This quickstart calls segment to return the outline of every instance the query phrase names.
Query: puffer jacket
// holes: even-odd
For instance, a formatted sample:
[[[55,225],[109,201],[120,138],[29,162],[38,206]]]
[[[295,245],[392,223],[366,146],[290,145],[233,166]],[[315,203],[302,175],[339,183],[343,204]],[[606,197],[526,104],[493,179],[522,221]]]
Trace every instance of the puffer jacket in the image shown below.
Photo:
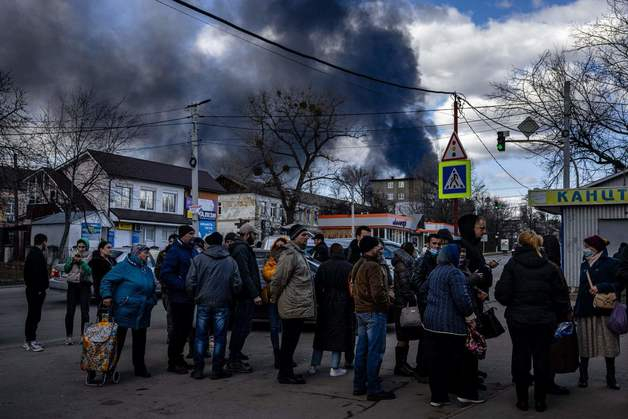
[[[394,254],[392,260],[392,264],[394,268],[394,281],[395,303],[398,307],[403,307],[409,304],[413,306],[417,304],[416,290],[413,286],[412,280],[415,266],[415,259],[403,249],[399,249]]]
[[[159,279],[165,283],[168,295],[169,302],[176,303],[184,303],[193,304],[193,299],[186,294],[185,282],[191,261],[198,253],[192,245],[183,243],[178,238],[167,252],[161,267]]]
[[[466,250],[466,262],[468,270],[472,273],[478,272],[483,274],[482,279],[478,276],[473,276],[471,285],[480,289],[487,293],[493,284],[492,270],[487,265],[480,246],[480,239],[475,237],[474,226],[479,216],[472,214],[468,214],[461,217],[459,221],[459,228],[462,238],[458,244]]]
[[[264,265],[262,271],[262,276],[265,282],[265,287],[262,288],[260,295],[264,303],[270,303],[271,298],[270,287],[271,282],[274,274],[277,268],[277,264],[281,254],[286,248],[279,248],[271,251],[269,256]]]
[[[135,329],[146,328],[150,326],[151,312],[153,307],[156,303],[155,288],[155,278],[150,268],[137,257],[130,255],[122,262],[113,267],[102,279],[100,289],[102,299],[113,298],[113,317],[120,327]]]
[[[586,317],[609,316],[613,310],[607,309],[602,309],[593,307],[593,295],[589,293],[590,288],[586,273],[589,272],[593,285],[597,287],[599,293],[609,293],[613,292],[619,295],[623,290],[625,285],[618,274],[620,266],[619,260],[608,257],[608,251],[605,249],[599,259],[591,266],[586,260],[582,262],[580,270],[580,283],[574,311],[575,317]]]
[[[421,258],[415,271],[412,281],[413,285],[417,290],[417,296],[419,309],[422,315],[423,314],[427,304],[428,288],[428,278],[430,273],[436,268],[437,264],[436,260],[437,256],[427,251]]]
[[[315,304],[314,287],[311,273],[305,257],[305,250],[298,246],[294,242],[290,241],[281,255],[271,282],[271,303],[277,303],[279,315],[283,319],[301,319],[314,318],[316,314]]]
[[[186,289],[189,295],[193,296],[195,303],[200,305],[212,307],[216,308],[227,307],[231,304],[234,294],[239,293],[242,285],[237,264],[226,249],[220,245],[210,245],[207,249],[193,259],[186,280]]]
[[[354,303],[356,313],[387,313],[390,303],[387,287],[387,281],[386,268],[381,265],[378,258],[361,257],[354,266],[351,273],[351,280]]]
[[[437,259],[438,265],[431,273],[428,278],[428,298],[427,305],[423,319],[424,328],[430,332],[463,336],[467,335],[466,319],[475,317],[470,293],[466,278],[462,271],[454,265],[458,263],[459,253],[457,246],[449,245],[442,248]]]
[[[556,266],[544,257],[539,256],[533,248],[525,246],[519,246],[515,251],[512,257],[504,267],[502,275],[495,288],[495,298],[506,307],[505,317],[509,324],[528,326],[535,325],[555,325],[559,319],[563,319],[570,310],[569,291],[564,285],[559,271]]]

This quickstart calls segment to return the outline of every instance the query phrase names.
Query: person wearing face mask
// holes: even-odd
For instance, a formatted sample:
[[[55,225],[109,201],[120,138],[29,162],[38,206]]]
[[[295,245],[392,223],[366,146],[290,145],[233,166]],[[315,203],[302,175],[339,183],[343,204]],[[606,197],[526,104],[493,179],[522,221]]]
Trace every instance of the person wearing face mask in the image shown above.
[[[142,245],[134,245],[126,259],[112,268],[102,279],[100,290],[104,307],[112,307],[113,317],[118,325],[117,336],[117,359],[119,360],[125,341],[128,329],[132,330],[133,343],[132,348],[132,359],[135,376],[147,378],[151,376],[146,367],[144,359],[145,355],[147,329],[150,325],[151,312],[157,301],[155,293],[155,279],[151,269],[147,266],[146,262],[150,255],[148,246]]]
[[[583,259],[580,270],[580,281],[578,294],[574,310],[577,325],[579,353],[581,357],[580,364],[580,373],[578,386],[583,388],[588,386],[588,364],[591,357],[604,356],[606,363],[606,382],[608,388],[618,390],[615,374],[615,359],[620,351],[619,336],[611,332],[607,325],[612,309],[597,308],[593,306],[594,296],[599,293],[615,293],[619,295],[624,290],[624,285],[617,274],[620,263],[615,259],[609,257],[607,250],[608,241],[597,235],[588,237],[584,240]]]
[[[235,308],[233,314],[233,323],[229,346],[230,357],[227,366],[228,370],[233,373],[249,373],[253,371],[248,362],[249,358],[242,353],[247,338],[251,330],[251,325],[256,305],[262,305],[261,292],[261,283],[259,270],[254,252],[252,247],[255,243],[258,232],[252,224],[246,223],[240,227],[239,236],[230,246],[229,252],[237,264],[242,282],[242,291],[235,298]]]
[[[105,274],[109,272],[112,267],[116,265],[116,260],[111,256],[112,244],[107,241],[101,241],[98,246],[97,250],[92,253],[92,257],[88,264],[92,270],[93,286],[94,293],[98,306],[101,302],[100,291],[100,283]]]

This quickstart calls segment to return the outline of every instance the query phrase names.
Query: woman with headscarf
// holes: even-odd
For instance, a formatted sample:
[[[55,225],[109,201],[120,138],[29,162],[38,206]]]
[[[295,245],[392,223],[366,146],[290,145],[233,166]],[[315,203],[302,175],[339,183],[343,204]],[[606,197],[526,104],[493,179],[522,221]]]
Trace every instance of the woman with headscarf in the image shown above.
[[[597,234],[584,239],[583,256],[580,272],[580,284],[574,312],[577,324],[579,353],[581,358],[580,363],[580,374],[578,387],[588,387],[588,364],[591,357],[604,356],[606,363],[606,382],[608,388],[618,390],[615,374],[615,357],[620,353],[619,336],[614,334],[607,326],[612,309],[597,308],[593,304],[595,295],[599,293],[614,293],[619,296],[624,287],[624,285],[617,275],[619,264],[617,260],[609,257],[606,249],[609,242]]]
[[[265,282],[265,286],[262,290],[261,295],[263,301],[267,304],[270,327],[270,334],[274,357],[274,365],[275,369],[279,369],[280,340],[279,339],[281,331],[281,319],[278,312],[277,303],[270,303],[270,285],[272,277],[275,272],[280,256],[283,252],[288,242],[287,237],[279,237],[274,242],[271,248],[269,256],[264,265],[262,271],[262,275]]]
[[[495,288],[495,298],[502,304],[507,307],[505,315],[512,342],[512,371],[517,393],[517,409],[528,411],[528,389],[531,383],[530,369],[534,364],[534,389],[535,409],[540,412],[547,410],[546,397],[551,380],[550,359],[550,347],[559,317],[565,317],[570,310],[569,295],[556,265],[549,261],[541,252],[542,238],[532,231],[523,231],[518,238],[518,245],[511,258],[505,266],[502,275]]]
[[[458,267],[460,251],[456,243],[442,247],[437,259],[437,266],[428,277],[428,298],[423,321],[425,332],[425,355],[429,371],[429,382],[431,393],[430,406],[440,407],[449,402],[448,392],[451,388],[456,392],[460,403],[467,404],[475,404],[484,402],[478,395],[476,371],[464,359],[467,350],[465,346],[468,327],[474,327],[476,318],[468,284],[464,274]]]
[[[146,367],[144,360],[145,354],[147,329],[150,325],[151,312],[157,300],[155,294],[155,279],[151,269],[146,265],[149,257],[149,247],[142,245],[134,245],[125,260],[112,268],[104,277],[101,284],[100,291],[104,307],[112,307],[113,318],[118,325],[117,340],[117,359],[119,360],[125,341],[128,329],[131,329],[133,338],[132,357],[135,375],[146,378],[151,376]]]

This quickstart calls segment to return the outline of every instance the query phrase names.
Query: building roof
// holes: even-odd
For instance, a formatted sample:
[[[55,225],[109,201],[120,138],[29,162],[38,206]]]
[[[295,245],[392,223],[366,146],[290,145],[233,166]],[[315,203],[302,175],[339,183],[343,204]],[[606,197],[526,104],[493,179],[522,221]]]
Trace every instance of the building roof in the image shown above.
[[[135,210],[115,208],[111,208],[111,212],[121,221],[137,222],[147,224],[153,223],[162,224],[179,225],[186,224],[190,224],[191,220],[179,214],[172,214],[148,211]]]
[[[191,188],[191,169],[179,166],[148,160],[141,159],[95,150],[88,150],[88,152],[98,163],[109,176],[114,177],[135,179],[175,185]],[[225,192],[224,188],[206,171],[199,170],[199,190],[207,192],[213,192],[218,193]]]
[[[65,224],[65,215],[62,211],[57,213],[53,214],[39,218],[33,221],[31,225],[42,225]],[[89,211],[85,213],[79,212],[74,212],[71,214],[70,223],[90,217],[100,215],[94,211]]]
[[[624,170],[616,173],[597,180],[593,182],[586,185],[585,187],[593,187],[598,186],[616,178],[618,178],[624,176],[628,177],[628,169]]]
[[[13,189],[15,183],[21,181],[34,172],[34,170],[21,168],[16,169],[10,166],[0,166],[0,188],[5,189]]]
[[[87,211],[95,211],[96,209],[89,199],[84,196],[77,187],[73,185],[69,179],[62,173],[58,170],[47,168],[43,168],[37,171],[32,171],[27,177],[33,176],[37,173],[42,172],[52,180],[58,187],[61,192],[68,197],[70,196],[72,188],[74,191],[74,203],[80,210]],[[56,205],[58,202],[50,202],[50,204]]]

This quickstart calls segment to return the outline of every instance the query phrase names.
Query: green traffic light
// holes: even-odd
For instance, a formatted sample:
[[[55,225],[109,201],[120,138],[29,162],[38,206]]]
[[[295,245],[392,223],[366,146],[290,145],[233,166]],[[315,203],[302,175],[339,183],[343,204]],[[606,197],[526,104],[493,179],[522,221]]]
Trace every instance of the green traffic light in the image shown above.
[[[497,150],[500,152],[504,152],[506,147],[505,148],[505,143],[498,143],[497,146]]]

